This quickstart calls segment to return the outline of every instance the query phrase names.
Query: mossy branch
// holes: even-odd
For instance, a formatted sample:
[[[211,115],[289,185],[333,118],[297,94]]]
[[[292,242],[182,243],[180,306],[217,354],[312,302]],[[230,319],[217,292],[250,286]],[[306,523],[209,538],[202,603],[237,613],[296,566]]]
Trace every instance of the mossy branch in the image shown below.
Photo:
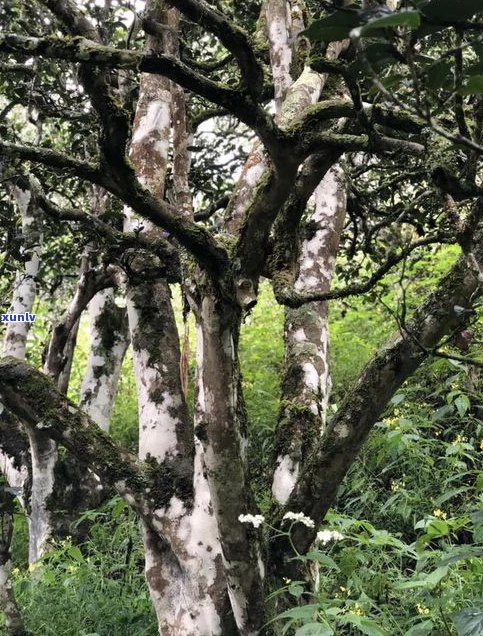
[[[187,18],[200,25],[218,37],[227,50],[233,54],[238,63],[245,87],[254,98],[259,97],[262,91],[264,78],[263,69],[250,43],[247,33],[240,27],[234,24],[222,13],[211,7],[202,0],[168,0],[168,4],[180,10]]]
[[[302,511],[319,523],[335,500],[337,489],[370,431],[399,387],[431,353],[445,335],[457,329],[464,321],[464,313],[459,308],[471,310],[483,291],[483,198],[475,203],[476,213],[471,215],[474,221],[471,244],[450,271],[440,282],[435,290],[415,311],[411,319],[383,345],[364,369],[354,387],[348,394],[315,450],[304,464],[304,468],[287,505],[285,510]],[[298,550],[303,553],[313,540],[315,534],[299,524],[296,529],[293,538]],[[281,548],[274,543],[275,554]]]
[[[58,391],[51,379],[25,362],[15,358],[8,357],[0,360],[0,374],[2,378],[0,393],[2,403],[32,431],[40,431],[64,447],[77,458],[80,463],[92,469],[104,483],[116,489],[148,524],[152,524],[152,513],[159,505],[155,495],[161,488],[168,499],[174,488],[172,476],[167,470],[166,479],[162,481],[162,466],[155,467],[149,464],[140,464],[133,456],[118,445],[72,402]]]
[[[246,90],[235,90],[207,78],[193,70],[181,61],[170,55],[161,55],[132,50],[125,50],[103,45],[81,36],[61,38],[49,37],[40,38],[7,33],[0,36],[0,52],[28,56],[36,56],[75,62],[91,68],[82,80],[104,125],[117,113],[118,119],[122,114],[112,99],[107,100],[108,82],[103,90],[91,90],[90,85],[100,88],[101,77],[92,72],[92,67],[131,69],[165,76],[187,89],[205,98],[230,112],[258,133],[269,149],[275,150],[279,148],[278,132],[271,118]]]

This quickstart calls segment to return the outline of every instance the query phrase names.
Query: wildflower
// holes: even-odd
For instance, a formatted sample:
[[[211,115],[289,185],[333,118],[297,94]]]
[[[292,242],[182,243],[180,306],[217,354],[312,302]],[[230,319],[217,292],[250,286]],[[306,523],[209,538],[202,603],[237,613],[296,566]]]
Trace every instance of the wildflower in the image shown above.
[[[33,571],[38,568],[37,563],[33,562],[29,564],[28,568],[29,572],[33,572]]]
[[[17,567],[16,567],[12,569],[11,574],[14,576],[18,576],[20,573],[20,569]]]
[[[364,612],[360,605],[356,602],[352,609],[351,608],[351,613],[355,614],[359,616],[365,615],[364,614]]]
[[[482,451],[483,449],[483,438],[480,442],[480,445],[479,446]]]
[[[325,530],[318,532],[316,536],[316,540],[324,545],[325,545],[331,541],[338,541],[344,539],[344,535],[337,531]]]
[[[262,524],[265,519],[263,515],[254,515],[248,514],[244,515],[243,514],[239,515],[238,520],[242,523],[248,523],[252,524],[255,528],[257,528]]]
[[[430,613],[430,612],[429,608],[428,608],[423,605],[419,603],[417,603],[416,608],[418,613],[422,615],[426,615]]]
[[[447,517],[447,513],[438,508],[438,509],[433,510],[433,516],[445,520]]]
[[[314,528],[315,524],[313,520],[309,517],[305,515],[301,512],[297,513],[293,512],[288,512],[284,515],[283,519],[291,520],[295,522],[299,522],[310,528]]]
[[[467,441],[466,437],[465,437],[461,435],[459,433],[453,442],[453,444],[459,444],[463,443]]]

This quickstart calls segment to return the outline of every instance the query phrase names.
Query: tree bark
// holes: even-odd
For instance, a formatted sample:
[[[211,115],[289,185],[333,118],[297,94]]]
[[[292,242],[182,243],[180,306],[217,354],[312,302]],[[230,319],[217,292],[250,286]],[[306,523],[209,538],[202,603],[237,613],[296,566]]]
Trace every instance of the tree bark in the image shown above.
[[[115,396],[122,364],[129,342],[126,310],[118,306],[115,301],[114,291],[110,289],[99,291],[91,302],[89,307],[91,320],[90,333],[91,341],[86,370],[81,387],[80,406],[99,426],[103,431],[108,431],[113,401]]]
[[[328,302],[311,302],[297,309],[285,309],[285,365],[282,381],[282,399],[275,441],[276,460],[271,493],[279,504],[286,504],[298,479],[301,467],[324,430],[330,389],[328,316]],[[314,209],[306,221],[304,231],[305,237],[302,242],[295,285],[296,289],[305,291],[330,289],[345,213],[345,186],[342,169],[334,167],[326,175],[314,192]]]
[[[465,312],[460,312],[458,308],[471,309],[483,292],[483,198],[475,202],[470,218],[471,224],[465,240],[464,252],[452,269],[440,282],[436,290],[415,311],[410,320],[383,345],[365,368],[353,388],[348,394],[305,463],[284,510],[302,512],[313,519],[316,524],[320,523],[334,501],[338,487],[345,476],[357,453],[399,386],[412,374],[431,353],[443,336],[460,331],[465,321]],[[283,557],[289,547],[282,541],[274,541],[272,545],[271,566],[280,577],[294,567]],[[297,550],[302,553],[307,550],[314,538],[314,531],[297,523],[292,537]],[[274,523],[280,523],[281,512]]]

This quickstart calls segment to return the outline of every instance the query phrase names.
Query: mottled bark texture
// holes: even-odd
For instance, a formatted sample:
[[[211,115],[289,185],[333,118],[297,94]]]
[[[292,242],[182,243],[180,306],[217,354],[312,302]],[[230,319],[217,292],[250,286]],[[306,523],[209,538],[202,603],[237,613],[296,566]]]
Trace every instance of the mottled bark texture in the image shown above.
[[[90,346],[86,370],[81,387],[80,406],[99,426],[103,430],[108,431],[113,401],[115,396],[122,364],[129,342],[126,309],[118,306],[115,301],[115,294],[113,289],[108,289],[98,292],[89,305],[91,323],[90,328]]]
[[[219,635],[236,633],[227,593],[217,526],[205,473],[201,445],[195,445],[192,420],[189,415],[181,379],[179,337],[172,306],[169,286],[163,274],[163,263],[153,263],[150,255],[137,252],[129,261],[127,303],[139,403],[139,456],[161,472],[172,475],[179,487],[171,497],[163,496],[156,509],[154,528],[151,520],[142,522],[146,554],[146,577],[162,634],[186,635],[197,633]],[[184,96],[182,90],[162,76],[141,75],[140,90],[129,153],[138,178],[153,195],[160,199],[164,194],[171,125],[177,142],[173,168],[174,195],[178,205],[179,214],[187,218],[192,216],[192,204],[187,182],[189,163]],[[176,55],[178,42],[172,34],[176,27],[177,17],[173,12],[166,12],[159,2],[148,4],[149,15],[159,23],[168,23],[171,29],[165,38],[147,37],[147,47],[158,52],[166,51]],[[126,227],[160,235],[161,230],[137,218],[132,210],[126,209]]]
[[[260,554],[259,536],[256,530],[238,522],[239,515],[254,511],[254,507],[246,467],[246,423],[241,388],[238,354],[238,341],[241,315],[238,308],[223,304],[212,291],[207,289],[201,298],[199,306],[195,310],[198,325],[197,340],[197,401],[196,434],[203,447],[207,476],[220,535],[225,572],[231,604],[240,634],[258,634],[264,619],[263,588],[264,571]]]
[[[285,360],[282,381],[282,398],[275,442],[276,459],[272,487],[273,499],[282,504],[286,504],[298,478],[301,467],[323,432],[330,389],[329,357],[328,310],[328,302],[311,302],[297,309],[285,309]],[[329,290],[334,269],[345,213],[345,184],[342,170],[334,166],[315,189],[312,210],[303,227],[300,251],[295,278],[295,288],[302,291]]]
[[[441,281],[435,291],[416,310],[411,318],[379,350],[364,369],[354,387],[348,394],[305,463],[286,505],[286,509],[303,512],[318,522],[322,519],[333,502],[338,487],[372,428],[401,384],[418,368],[445,335],[458,332],[464,323],[460,307],[470,309],[482,294],[483,264],[483,199],[479,199],[474,205],[473,214],[474,225],[468,233],[465,251],[451,270]],[[280,574],[291,567],[283,557],[288,546],[281,546],[281,541],[274,541],[271,567]],[[295,528],[293,539],[298,551],[305,552],[314,538],[314,532],[298,524]]]

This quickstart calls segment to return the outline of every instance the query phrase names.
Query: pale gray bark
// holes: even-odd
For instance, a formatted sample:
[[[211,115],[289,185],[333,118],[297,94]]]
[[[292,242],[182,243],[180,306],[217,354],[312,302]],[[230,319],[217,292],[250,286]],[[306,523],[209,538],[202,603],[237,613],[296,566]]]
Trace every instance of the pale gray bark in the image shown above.
[[[89,304],[90,320],[90,346],[86,369],[81,387],[80,406],[99,426],[103,430],[108,431],[113,402],[116,392],[122,364],[129,342],[126,310],[118,306],[115,301],[115,294],[113,288],[99,291]]]
[[[314,302],[297,309],[285,309],[285,367],[282,382],[282,402],[275,445],[277,455],[272,486],[273,497],[281,504],[286,504],[299,476],[302,464],[324,430],[330,389],[328,306],[328,302]],[[313,209],[305,224],[305,236],[302,240],[295,284],[297,290],[310,291],[314,290],[329,291],[333,274],[345,212],[345,185],[342,169],[335,167],[329,171],[314,192]]]

